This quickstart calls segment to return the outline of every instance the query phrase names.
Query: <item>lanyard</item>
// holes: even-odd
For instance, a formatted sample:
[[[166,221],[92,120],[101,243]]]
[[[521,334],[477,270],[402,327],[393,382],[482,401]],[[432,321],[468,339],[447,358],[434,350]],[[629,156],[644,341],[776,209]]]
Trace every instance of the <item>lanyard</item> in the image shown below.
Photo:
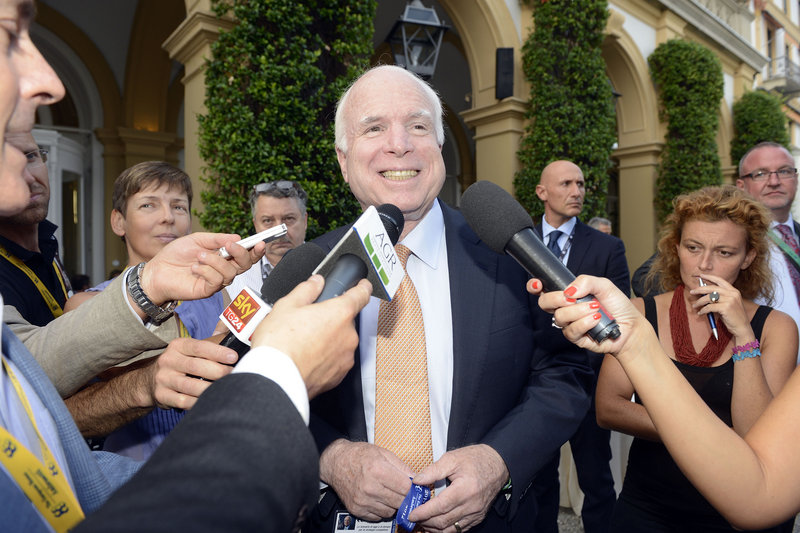
[[[182,320],[180,319],[178,311],[174,315],[175,319],[176,319],[180,337],[185,338],[191,337],[191,336]],[[182,302],[178,301],[179,306]]]
[[[57,318],[64,312],[61,306],[56,300],[49,290],[33,271],[18,258],[10,253],[0,244],[0,255],[24,273],[33,283],[45,301],[54,317]],[[66,297],[68,295],[63,276],[58,267],[57,263],[54,258],[53,263],[53,267],[60,282],[63,291]]]
[[[573,229],[569,235],[561,252],[558,258],[561,263],[564,263],[564,258],[571,248],[572,243],[574,235],[575,227]]]
[[[40,461],[32,452],[19,443],[15,437],[5,428],[0,425],[0,460],[21,489],[51,526],[58,533],[67,532],[83,520],[84,516],[78,501],[45,441],[38,429],[32,410],[21,386],[5,359],[2,358],[3,367],[8,375],[38,437],[44,462]]]
[[[800,258],[795,252],[783,239],[776,231],[771,230],[766,233],[781,250],[793,263],[798,270],[800,270]]]

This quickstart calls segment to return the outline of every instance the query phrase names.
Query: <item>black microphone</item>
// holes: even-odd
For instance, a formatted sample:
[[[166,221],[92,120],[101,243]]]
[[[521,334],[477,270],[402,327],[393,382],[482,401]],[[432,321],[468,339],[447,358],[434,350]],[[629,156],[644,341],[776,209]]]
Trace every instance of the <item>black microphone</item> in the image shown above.
[[[262,284],[260,300],[254,300],[251,295],[239,293],[233,300],[243,297],[248,300],[242,304],[249,305],[248,310],[267,305],[272,305],[293,290],[297,285],[306,280],[325,257],[325,251],[315,243],[306,242],[286,253]],[[238,338],[233,332],[229,332],[219,344],[235,350],[240,357],[249,351],[250,347]],[[234,305],[233,301],[223,314],[222,318],[229,327],[236,327],[236,320],[243,314],[234,310],[226,312]]]
[[[316,302],[320,302],[340,295],[357,284],[362,279],[366,278],[372,283],[374,296],[389,300],[391,296],[386,289],[387,280],[392,273],[385,270],[396,265],[396,258],[394,254],[394,246],[397,242],[404,226],[404,218],[400,209],[391,204],[384,204],[376,208],[378,217],[383,227],[376,235],[358,231],[375,214],[369,210],[364,213],[339,241],[315,271],[325,277],[325,287]],[[381,262],[382,258],[389,258],[389,262]],[[394,257],[395,263],[390,262]]]
[[[529,214],[510,194],[496,184],[486,181],[478,181],[469,187],[463,194],[460,205],[462,213],[470,226],[484,243],[497,253],[507,253],[517,261],[530,274],[541,280],[546,290],[565,290],[576,278],[566,267],[545,245],[533,230],[534,224]],[[601,319],[588,333],[596,342],[601,342],[607,338],[617,339],[620,335],[619,326],[601,306]],[[581,302],[596,301],[595,296],[589,295],[577,300]]]

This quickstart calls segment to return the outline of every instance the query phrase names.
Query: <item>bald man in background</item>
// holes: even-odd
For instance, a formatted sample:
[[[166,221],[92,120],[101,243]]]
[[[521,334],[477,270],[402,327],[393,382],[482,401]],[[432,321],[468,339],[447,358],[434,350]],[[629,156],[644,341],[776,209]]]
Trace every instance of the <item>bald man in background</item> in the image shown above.
[[[545,208],[542,222],[534,228],[543,241],[574,275],[586,274],[610,278],[625,295],[630,295],[630,279],[623,241],[590,227],[578,220],[585,198],[585,181],[581,169],[571,161],[559,160],[548,164],[543,171],[536,191]],[[586,533],[607,532],[616,499],[613,479],[610,468],[611,452],[609,442],[610,432],[597,426],[594,402],[594,393],[602,358],[590,353],[589,360],[595,374],[591,391],[592,403],[578,429],[569,440],[576,465],[579,484],[585,496],[581,516]],[[533,531],[558,533],[557,520],[559,501],[558,465],[560,454],[556,454],[540,471],[533,483],[539,509]],[[542,342],[549,344],[552,352],[567,354],[580,349],[568,342],[559,330],[549,327],[552,315],[542,312],[539,317],[542,327],[550,330],[542,335]]]

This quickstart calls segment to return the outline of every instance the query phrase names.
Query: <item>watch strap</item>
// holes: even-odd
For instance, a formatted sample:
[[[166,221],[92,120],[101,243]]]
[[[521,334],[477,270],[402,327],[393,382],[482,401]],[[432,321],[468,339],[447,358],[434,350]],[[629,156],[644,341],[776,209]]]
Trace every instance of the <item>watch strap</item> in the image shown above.
[[[128,289],[131,296],[136,304],[149,318],[154,323],[158,325],[171,317],[178,302],[173,301],[164,306],[159,306],[152,302],[142,289],[140,277],[145,264],[146,263],[142,262],[131,270],[128,276],[127,283]]]

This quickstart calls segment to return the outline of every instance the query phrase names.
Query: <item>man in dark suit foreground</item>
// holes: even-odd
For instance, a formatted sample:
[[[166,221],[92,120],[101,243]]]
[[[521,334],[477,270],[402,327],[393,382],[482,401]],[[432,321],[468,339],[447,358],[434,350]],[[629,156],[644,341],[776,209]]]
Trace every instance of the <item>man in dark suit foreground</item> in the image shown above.
[[[379,66],[365,73],[341,98],[336,112],[336,148],[342,174],[362,208],[390,203],[401,209],[406,221],[397,249],[411,249],[405,269],[415,289],[423,324],[403,334],[381,329],[384,304],[374,297],[359,317],[360,342],[355,365],[338,387],[313,401],[311,428],[321,452],[321,480],[328,485],[307,531],[332,531],[337,514],[345,509],[362,520],[392,520],[412,482],[435,486],[436,495],[407,517],[429,531],[456,533],[469,529],[497,532],[528,528],[536,510],[528,489],[536,472],[574,431],[588,406],[589,371],[585,354],[553,354],[538,349],[531,315],[536,305],[523,291],[527,274],[512,258],[492,252],[471,230],[460,213],[436,200],[446,177],[441,151],[444,140],[441,102],[429,85],[408,71],[394,66]],[[421,336],[427,359],[420,370],[403,375],[404,367],[386,369],[385,356],[409,354],[405,349],[381,350],[384,344],[406,341]],[[386,427],[382,412],[413,386],[423,388],[394,405],[403,415],[422,414],[424,428],[403,448],[381,435],[392,432],[403,438],[413,430],[410,422]],[[331,248],[344,232],[338,231],[320,238],[319,243]],[[381,395],[385,382],[394,382],[394,392]],[[416,454],[427,453],[427,462],[416,462]]]
[[[626,261],[624,245],[620,239],[596,230],[581,222],[577,217],[581,214],[585,193],[584,179],[581,169],[570,161],[559,160],[548,164],[543,171],[536,191],[545,206],[541,225],[537,225],[536,231],[545,243],[574,275],[586,274],[610,278],[626,295],[630,294],[629,270]],[[577,430],[569,438],[580,486],[585,495],[581,515],[585,533],[605,533],[608,529],[616,498],[610,465],[611,453],[609,442],[610,432],[597,426],[593,397],[602,358],[592,354],[587,354],[593,370],[592,402]],[[539,509],[534,531],[538,533],[558,533],[557,518],[559,501],[558,454],[541,471],[534,483]],[[582,350],[565,340],[561,332],[551,328],[541,339],[555,353],[569,353]],[[538,316],[545,325],[551,321],[551,315],[539,310]]]

